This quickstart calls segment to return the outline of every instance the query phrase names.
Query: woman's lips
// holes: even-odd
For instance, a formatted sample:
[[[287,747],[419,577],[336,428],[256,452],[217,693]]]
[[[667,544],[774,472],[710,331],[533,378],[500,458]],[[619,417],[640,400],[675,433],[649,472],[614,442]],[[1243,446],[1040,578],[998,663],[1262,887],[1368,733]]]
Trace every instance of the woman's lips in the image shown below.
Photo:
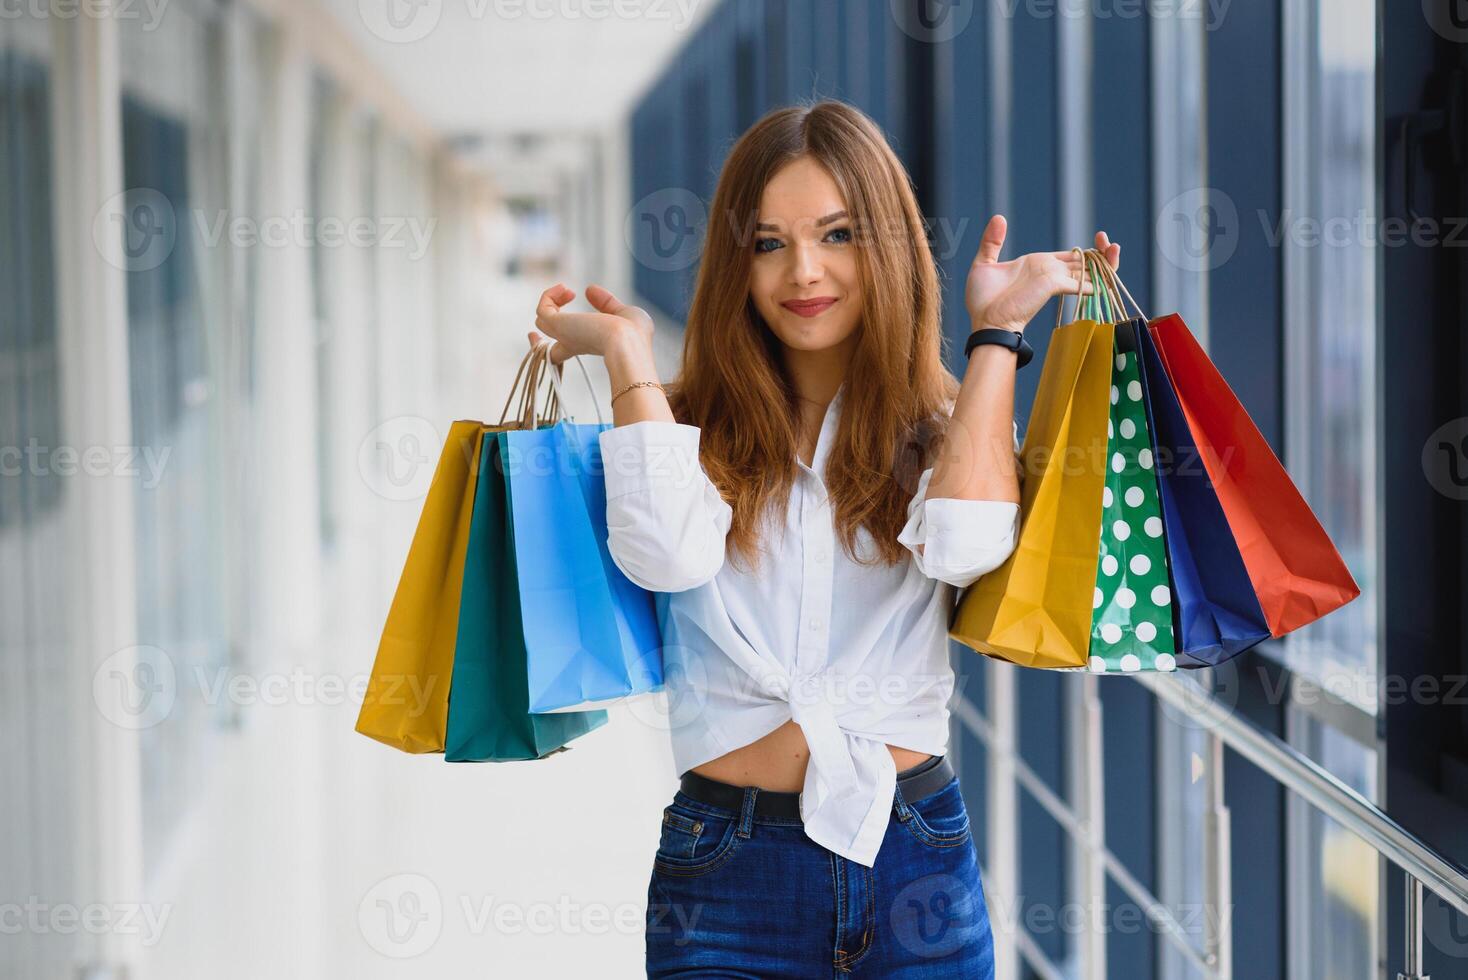
[[[835,297],[822,297],[817,299],[797,301],[788,301],[782,304],[786,308],[804,317],[813,317],[822,313],[837,301]]]

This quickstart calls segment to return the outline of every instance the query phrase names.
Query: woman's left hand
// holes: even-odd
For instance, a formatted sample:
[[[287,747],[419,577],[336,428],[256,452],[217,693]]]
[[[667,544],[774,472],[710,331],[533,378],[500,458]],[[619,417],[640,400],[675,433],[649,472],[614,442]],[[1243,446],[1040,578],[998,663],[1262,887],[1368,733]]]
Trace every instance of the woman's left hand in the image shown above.
[[[1020,331],[1057,295],[1076,292],[1080,271],[1080,258],[1074,251],[1029,253],[1001,263],[999,257],[1007,232],[1007,221],[1002,215],[994,215],[983,232],[979,251],[967,275],[965,301],[973,329],[998,328]],[[1097,231],[1094,247],[1102,251],[1113,270],[1119,268],[1120,245],[1111,243],[1104,231]],[[1091,292],[1091,282],[1086,280],[1083,295]]]

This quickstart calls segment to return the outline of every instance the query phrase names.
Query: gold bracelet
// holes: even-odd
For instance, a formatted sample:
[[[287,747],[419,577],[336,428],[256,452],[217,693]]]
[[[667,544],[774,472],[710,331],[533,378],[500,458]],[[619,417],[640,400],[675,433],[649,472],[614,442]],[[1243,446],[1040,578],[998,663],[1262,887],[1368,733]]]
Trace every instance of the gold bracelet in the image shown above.
[[[612,396],[611,403],[614,403],[617,398],[634,388],[641,387],[656,387],[664,391],[661,383],[654,381],[638,381],[630,383],[619,390],[616,394]]]

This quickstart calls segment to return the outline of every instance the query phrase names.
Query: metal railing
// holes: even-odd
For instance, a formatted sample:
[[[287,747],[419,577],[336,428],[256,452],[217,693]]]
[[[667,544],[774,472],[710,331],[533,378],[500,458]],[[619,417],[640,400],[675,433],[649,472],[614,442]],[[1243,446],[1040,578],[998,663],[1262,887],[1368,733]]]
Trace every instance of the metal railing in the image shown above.
[[[1134,677],[1162,703],[1180,709],[1207,731],[1209,758],[1204,820],[1205,894],[1216,912],[1232,910],[1230,822],[1223,791],[1223,748],[1228,747],[1402,870],[1406,876],[1405,965],[1397,980],[1430,980],[1423,974],[1422,915],[1424,888],[1468,916],[1468,873],[1413,835],[1358,792],[1280,738],[1240,717],[1202,688],[1173,676],[1140,674]],[[1080,846],[1082,879],[1095,909],[1104,903],[1105,876],[1117,884],[1200,975],[1211,980],[1233,980],[1231,915],[1207,915],[1201,952],[1191,941],[1171,910],[1134,876],[1106,845],[1102,821],[1100,709],[1095,676],[1084,676],[1074,706],[1082,760],[1071,768],[1079,805],[1071,808],[1025,761],[1017,751],[1014,670],[995,669],[990,675],[988,717],[961,696],[955,701],[954,714],[989,750],[989,826],[992,833],[1018,835],[1005,811],[1015,807],[1012,785],[1020,785]],[[990,886],[1006,897],[1017,896],[1016,839],[991,841],[990,866],[983,871]],[[1045,955],[1023,928],[1015,928],[1015,948],[999,954],[1022,957],[1039,975],[1056,978],[1070,975]],[[1105,980],[1105,949],[1091,944],[1083,951],[1080,978]]]

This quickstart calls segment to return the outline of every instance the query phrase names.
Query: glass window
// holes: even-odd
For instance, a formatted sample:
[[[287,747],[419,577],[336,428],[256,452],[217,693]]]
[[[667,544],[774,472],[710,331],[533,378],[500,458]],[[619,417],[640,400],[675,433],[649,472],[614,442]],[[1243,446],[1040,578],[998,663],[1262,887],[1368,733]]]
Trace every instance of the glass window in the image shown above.
[[[118,19],[122,97],[123,185],[127,194],[121,225],[126,280],[132,424],[134,444],[160,461],[157,480],[141,483],[134,499],[139,643],[164,651],[178,678],[216,677],[228,664],[225,622],[222,484],[235,470],[219,441],[220,327],[228,319],[218,287],[228,252],[228,237],[214,238],[230,215],[223,187],[223,113],[215,111],[217,22],[195,5],[178,3],[150,30],[139,19]],[[179,682],[175,704],[166,721],[140,731],[145,866],[152,872],[161,863],[199,791],[208,743],[206,685]]]
[[[1371,980],[1376,976],[1380,861],[1375,851],[1362,839],[1298,799],[1291,799],[1290,920],[1302,924],[1290,930],[1292,967],[1290,976],[1307,980]],[[1292,742],[1305,753],[1368,799],[1375,799],[1377,754],[1297,709],[1292,712]]]
[[[1376,712],[1377,645],[1375,528],[1377,507],[1374,485],[1377,451],[1374,425],[1377,237],[1378,219],[1370,202],[1376,201],[1375,2],[1365,0],[1296,0],[1286,6],[1293,23],[1286,31],[1287,125],[1284,237],[1287,301],[1286,338],[1286,452],[1288,468],[1363,590],[1356,600],[1285,639],[1287,664],[1325,684],[1334,693],[1367,712]]]

